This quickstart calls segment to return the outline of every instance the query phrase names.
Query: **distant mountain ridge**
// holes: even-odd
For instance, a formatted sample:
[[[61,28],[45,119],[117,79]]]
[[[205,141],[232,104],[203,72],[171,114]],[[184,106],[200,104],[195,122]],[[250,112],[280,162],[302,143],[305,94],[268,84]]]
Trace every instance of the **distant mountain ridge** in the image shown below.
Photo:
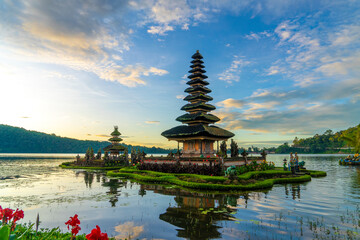
[[[0,153],[81,153],[85,153],[88,147],[92,147],[96,153],[100,148],[102,149],[111,143],[107,141],[81,140],[57,136],[54,134],[48,134],[40,132],[28,130],[23,128],[0,124]],[[150,148],[142,146],[134,146],[126,144],[122,144],[123,146],[128,147],[130,153],[131,147],[138,148],[148,154],[157,153],[168,153],[172,150],[155,147]]]

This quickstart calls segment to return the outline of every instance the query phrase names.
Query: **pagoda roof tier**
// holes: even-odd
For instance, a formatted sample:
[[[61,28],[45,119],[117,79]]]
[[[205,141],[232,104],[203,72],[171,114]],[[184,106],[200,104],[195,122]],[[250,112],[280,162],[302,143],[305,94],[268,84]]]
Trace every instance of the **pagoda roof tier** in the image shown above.
[[[234,136],[234,134],[226,130],[213,125],[209,126],[208,126],[201,124],[196,124],[198,125],[186,126],[188,125],[183,125],[172,128],[163,132],[161,135],[169,139],[170,140],[180,140],[201,139],[224,140],[225,140]]]
[[[216,109],[216,107],[210,104],[202,103],[204,102],[198,102],[200,103],[188,104],[184,105],[181,109],[182,110],[189,111],[193,111],[198,109],[199,110],[207,111],[211,111]]]
[[[185,101],[202,100],[209,101],[213,100],[213,98],[205,94],[200,93],[200,94],[193,95],[189,95],[184,98]]]
[[[195,78],[197,79],[193,79],[187,82],[186,84],[191,85],[196,84],[200,83],[198,84],[205,85],[209,85],[209,82],[206,81],[201,79],[202,78]]]
[[[125,149],[125,147],[121,145],[116,145],[112,144],[110,145],[109,145],[103,148],[104,151],[124,151]]]
[[[183,123],[194,122],[199,121],[209,123],[214,123],[219,121],[220,119],[214,115],[210,114],[204,114],[206,113],[197,112],[199,113],[191,114],[188,113],[178,117],[176,120]]]
[[[206,71],[200,68],[194,68],[189,71],[187,72],[191,73],[198,72],[205,73]]]
[[[122,140],[122,138],[117,137],[113,137],[107,140],[114,142],[112,141],[117,142],[121,142]]]
[[[201,73],[195,73],[188,76],[189,79],[197,78],[201,78],[204,79],[209,78],[207,76]]]
[[[200,64],[205,63],[201,60],[199,59],[195,59],[190,62],[194,64],[197,63],[202,63]]]
[[[199,63],[194,63],[196,64],[190,65],[190,68],[197,68],[195,67],[205,68],[205,66]]]
[[[116,126],[114,126],[114,130],[111,134],[111,136],[119,136],[122,134],[118,131],[118,127]]]
[[[209,93],[212,91],[208,88],[203,86],[197,86],[193,87],[190,87],[184,90],[186,91],[183,92],[189,93],[198,92],[205,93]]]
[[[199,53],[198,49],[197,52],[194,54],[192,56],[193,59],[203,59],[203,56]]]

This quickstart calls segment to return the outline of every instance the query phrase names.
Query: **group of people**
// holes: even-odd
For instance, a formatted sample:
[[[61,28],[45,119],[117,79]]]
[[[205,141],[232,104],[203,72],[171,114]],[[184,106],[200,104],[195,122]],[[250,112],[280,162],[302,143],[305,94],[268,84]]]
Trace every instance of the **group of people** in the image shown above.
[[[299,158],[296,152],[295,151],[295,155],[294,157],[292,151],[290,154],[289,169],[290,171],[291,169],[292,173],[298,172],[300,171],[299,168]]]
[[[345,160],[356,161],[360,161],[360,158],[359,153],[354,154],[353,156],[349,155],[345,158]]]
[[[286,159],[284,159],[284,170],[288,170],[293,172],[291,173],[299,172],[300,170],[300,165],[302,168],[305,163],[306,162],[303,162],[299,163],[299,158],[296,152],[294,156],[292,152],[290,154],[290,160],[288,164]]]

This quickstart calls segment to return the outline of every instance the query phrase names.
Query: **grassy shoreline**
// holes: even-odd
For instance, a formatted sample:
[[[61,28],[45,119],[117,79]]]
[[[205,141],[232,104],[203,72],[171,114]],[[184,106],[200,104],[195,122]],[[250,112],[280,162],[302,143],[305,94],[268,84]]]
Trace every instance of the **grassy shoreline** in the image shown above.
[[[123,166],[104,167],[98,166],[99,167],[83,166],[78,166],[71,164],[74,162],[65,162],[59,165],[59,167],[66,169],[77,169],[94,170],[117,170],[123,168]]]
[[[273,187],[274,184],[295,183],[299,183],[311,181],[312,177],[325,177],[327,172],[311,170],[302,170],[303,175],[294,175],[289,171],[285,171],[280,168],[276,168],[275,170],[257,171],[248,172],[237,176],[234,180],[230,180],[226,177],[222,176],[212,176],[192,174],[176,174],[166,173],[144,170],[139,170],[131,167],[91,167],[75,166],[71,164],[71,162],[60,164],[60,167],[67,169],[101,170],[107,171],[107,176],[111,177],[128,178],[143,183],[168,184],[190,189],[220,191],[244,191],[266,189]]]

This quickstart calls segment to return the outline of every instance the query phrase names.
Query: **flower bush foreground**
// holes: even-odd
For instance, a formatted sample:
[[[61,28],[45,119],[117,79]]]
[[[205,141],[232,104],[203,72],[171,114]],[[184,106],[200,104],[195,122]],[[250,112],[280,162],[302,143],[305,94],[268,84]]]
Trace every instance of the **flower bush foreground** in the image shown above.
[[[8,208],[3,209],[0,205],[0,240],[6,240],[29,239],[61,239],[65,240],[72,239],[70,240],[76,239],[80,240],[84,239],[91,240],[109,240],[107,233],[102,233],[100,228],[97,224],[94,229],[92,229],[90,234],[76,236],[79,232],[81,230],[80,225],[80,221],[77,214],[72,217],[65,223],[69,231],[71,228],[71,233],[61,233],[59,228],[55,228],[49,231],[46,229],[38,232],[38,226],[39,222],[37,219],[36,228],[35,232],[32,228],[35,224],[29,224],[29,226],[25,225],[17,224],[17,220],[18,221],[24,218],[24,211],[17,209],[15,210]]]
[[[7,208],[3,209],[0,205],[0,213],[1,225],[2,225],[0,229],[0,240],[5,239],[9,239],[10,233],[15,230],[16,226],[16,222],[24,217],[24,214],[22,210],[17,209],[14,211],[13,209]]]

